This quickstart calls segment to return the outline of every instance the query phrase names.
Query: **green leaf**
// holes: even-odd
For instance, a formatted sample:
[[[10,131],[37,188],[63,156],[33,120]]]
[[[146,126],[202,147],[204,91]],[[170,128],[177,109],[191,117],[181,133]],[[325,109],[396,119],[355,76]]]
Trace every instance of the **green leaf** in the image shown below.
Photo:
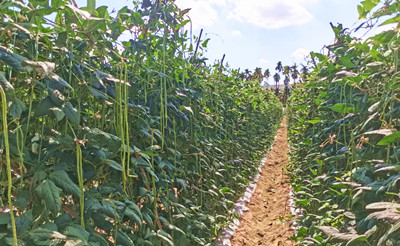
[[[18,189],[17,193],[17,197],[13,205],[20,208],[26,208],[28,205],[31,199],[31,192],[28,191],[30,190],[24,189]]]
[[[78,224],[74,224],[74,225],[67,226],[65,230],[65,234],[66,236],[74,238],[79,239],[84,243],[81,245],[86,245],[89,239],[90,234],[86,231],[79,225]]]
[[[167,227],[168,229],[180,232],[183,236],[186,236],[186,233],[182,230],[176,226],[171,224],[168,224]]]
[[[79,187],[72,181],[67,173],[63,170],[57,170],[49,174],[49,179],[53,181],[58,187],[62,188],[62,189],[65,193],[74,195],[78,197],[81,197],[81,192]]]
[[[343,64],[343,65],[347,67],[345,68],[353,68],[354,66],[354,65],[351,61],[349,57],[340,57],[339,59]]]
[[[10,107],[9,112],[12,118],[15,119],[21,117],[22,112],[26,109],[25,105],[22,101],[17,98],[13,98],[15,99],[11,101],[12,103]]]
[[[355,107],[353,106],[347,106],[347,104],[339,103],[336,104],[329,108],[332,110],[339,113],[346,114],[351,113],[355,111]]]
[[[316,119],[312,120],[308,120],[307,122],[314,125],[315,124],[320,123],[323,121],[320,119]]]
[[[0,48],[0,61],[3,61],[8,65],[15,69],[22,71],[26,71],[30,70],[22,65],[22,61],[24,61],[28,59],[14,53],[12,53],[2,48]]]
[[[131,238],[125,233],[120,230],[118,230],[117,238],[116,240],[117,244],[125,246],[130,246],[135,245]]]
[[[67,3],[69,2],[66,0],[52,0],[51,3],[51,7],[56,8],[58,8],[66,4]]]
[[[49,87],[53,89],[62,90],[62,89],[67,88],[73,89],[68,83],[67,81],[66,81],[62,78],[56,74],[52,73],[46,77],[46,81],[48,86]]]
[[[61,201],[60,197],[61,189],[56,186],[51,180],[45,179],[41,184],[37,186],[35,190],[39,198],[43,199],[45,201],[45,205],[53,214],[57,214],[61,209]]]
[[[225,188],[221,188],[220,191],[222,194],[229,193],[233,193],[232,189],[231,189],[228,187],[223,187]]]
[[[18,231],[22,232],[26,232],[31,225],[34,219],[33,220],[32,210],[29,210],[20,216],[16,217],[16,226]]]
[[[95,12],[96,8],[96,0],[87,0],[87,7],[90,13],[93,14]]]
[[[174,246],[174,243],[166,236],[161,234],[161,232],[158,233],[152,232],[148,234],[144,237],[147,239],[151,238],[155,238],[160,240],[166,243],[170,246]]]
[[[107,164],[112,168],[118,171],[122,171],[121,172],[123,171],[122,165],[113,160],[105,160],[106,165]]]
[[[396,23],[400,22],[400,14],[398,14],[398,15],[394,17],[387,20],[381,24],[379,25],[381,26],[389,24]]]
[[[358,5],[359,19],[363,19],[367,17],[368,13],[378,4],[379,4],[380,0],[366,0],[361,2],[362,5]]]
[[[0,213],[0,225],[4,225],[10,223],[10,218],[9,213]]]
[[[365,235],[361,235],[349,241],[346,245],[347,246],[362,246],[366,245],[367,240],[368,241],[366,236]]]
[[[36,108],[34,115],[35,117],[39,117],[42,116],[47,115],[50,109],[51,108],[55,106],[54,102],[49,98],[51,97],[46,97],[46,98],[42,100]]]
[[[51,107],[53,108],[48,109],[53,112],[54,115],[56,120],[59,121],[60,121],[64,118],[65,114],[60,108],[56,107]]]
[[[4,84],[7,89],[12,89],[10,90],[14,89],[12,85],[11,86],[10,82],[6,79],[5,74],[6,76],[5,72],[0,71],[0,85],[3,84]]]
[[[96,233],[92,233],[90,236],[90,242],[94,242],[99,243],[100,246],[109,246],[109,244],[106,239],[105,239],[100,235]]]
[[[62,240],[66,240],[67,238],[66,236],[56,231],[51,230],[46,228],[42,228],[38,227],[40,228],[36,228],[29,232],[29,234],[35,245],[47,245],[51,244],[52,240],[49,239]]]
[[[125,202],[129,208],[133,210],[139,217],[141,219],[143,219],[142,213],[140,209],[134,202],[128,200],[126,201]]]
[[[141,227],[142,223],[142,221],[138,215],[131,209],[129,207],[125,209],[124,214],[126,216],[134,222],[140,227]]]
[[[68,102],[64,105],[63,105],[62,109],[65,114],[65,115],[70,122],[74,124],[79,124],[80,119],[78,111],[76,110],[70,102]]]
[[[390,135],[388,135],[381,139],[377,144],[378,145],[382,145],[380,146],[387,145],[393,142],[399,138],[400,138],[400,131],[398,131]]]

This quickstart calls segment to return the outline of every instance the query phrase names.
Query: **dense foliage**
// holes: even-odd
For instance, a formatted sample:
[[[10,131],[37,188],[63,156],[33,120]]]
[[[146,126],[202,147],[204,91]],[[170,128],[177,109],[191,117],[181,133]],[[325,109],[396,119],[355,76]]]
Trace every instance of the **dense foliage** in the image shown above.
[[[254,175],[265,150],[272,142],[276,127],[282,116],[282,105],[272,93],[261,89],[257,80],[242,80],[243,74],[219,64],[208,66],[204,63],[205,58],[197,53],[207,46],[207,41],[191,44],[182,28],[188,21],[184,19],[189,10],[180,10],[170,1],[145,1],[135,3],[135,9],[123,8],[111,16],[106,6],[95,9],[91,3],[87,8],[80,9],[65,0],[31,0],[28,5],[15,1],[0,1],[0,76],[2,107],[0,182],[0,245],[23,245],[205,245],[211,243],[234,215],[229,212],[234,200],[240,195],[250,176]],[[123,42],[117,40],[128,29],[136,38]]]
[[[298,226],[295,237],[301,245],[400,245],[400,201],[399,197],[400,185],[400,150],[398,146],[400,138],[399,53],[400,41],[397,28],[380,33],[366,40],[359,40],[351,37],[347,30],[340,25],[333,28],[337,41],[330,46],[328,55],[312,53],[316,65],[307,83],[299,86],[290,99],[288,112],[291,150],[291,163],[290,172],[297,205],[302,213],[297,222]],[[358,8],[361,18],[369,17],[364,26],[377,21],[382,25],[398,23],[400,6],[399,1],[385,1],[365,0]]]

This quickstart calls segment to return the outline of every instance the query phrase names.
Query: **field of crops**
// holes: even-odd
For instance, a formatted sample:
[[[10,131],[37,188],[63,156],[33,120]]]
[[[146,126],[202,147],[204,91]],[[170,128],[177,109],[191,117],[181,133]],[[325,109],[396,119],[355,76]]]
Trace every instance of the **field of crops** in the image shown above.
[[[52,246],[212,245],[238,215],[232,208],[259,171],[261,161],[272,144],[278,127],[283,117],[283,100],[286,107],[290,149],[290,163],[287,169],[298,215],[279,219],[281,224],[295,217],[293,239],[300,245],[392,246],[400,245],[400,102],[400,68],[399,1],[364,0],[358,7],[360,18],[366,20],[358,29],[398,24],[393,28],[360,40],[340,24],[332,26],[336,42],[326,47],[326,54],[312,52],[309,66],[303,66],[300,74],[295,66],[284,66],[279,62],[274,77],[276,89],[266,89],[259,84],[270,71],[232,69],[221,61],[209,66],[204,53],[209,39],[189,36],[188,9],[181,10],[171,1],[137,1],[132,10],[126,7],[114,12],[104,6],[95,8],[95,0],[87,0],[88,6],[80,9],[70,0],[31,0],[28,5],[16,0],[0,1],[0,245],[21,246]],[[135,38],[122,42],[121,35],[129,30]],[[287,102],[290,78],[305,82],[294,84]],[[285,184],[284,172],[278,169],[279,183]],[[279,90],[280,73],[284,78],[285,89]],[[275,187],[261,187],[272,195]],[[270,160],[268,168],[273,169],[274,160]]]
[[[296,238],[300,245],[368,245],[373,246],[400,245],[400,200],[399,196],[400,184],[400,154],[399,143],[400,135],[398,131],[400,126],[399,63],[399,47],[400,41],[397,29],[382,32],[366,40],[358,40],[351,37],[346,29],[339,25],[334,28],[336,42],[329,47],[330,52],[328,56],[316,53],[312,54],[316,62],[315,66],[306,84],[300,85],[290,99],[288,112],[291,149],[291,161],[290,172],[297,205],[302,213],[297,222]],[[371,22],[377,21],[382,25],[399,22],[400,5],[399,1],[388,1],[380,8],[375,8],[379,1],[362,1],[359,7],[360,17],[371,16]]]
[[[209,67],[201,54],[208,41],[191,43],[182,27],[189,22],[184,18],[189,10],[181,10],[168,1],[143,1],[133,9],[123,8],[111,17],[106,7],[80,9],[65,0],[44,1],[32,0],[26,5],[19,1],[0,1],[0,82],[1,102],[0,223],[0,245],[90,245],[95,246],[118,245],[204,245],[213,241],[221,230],[236,215],[229,212],[234,203],[257,170],[265,151],[271,144],[282,115],[282,105],[272,93],[261,88],[257,79],[247,79],[244,74],[217,64]],[[136,39],[123,42],[117,41],[121,34],[127,29],[135,31]]]

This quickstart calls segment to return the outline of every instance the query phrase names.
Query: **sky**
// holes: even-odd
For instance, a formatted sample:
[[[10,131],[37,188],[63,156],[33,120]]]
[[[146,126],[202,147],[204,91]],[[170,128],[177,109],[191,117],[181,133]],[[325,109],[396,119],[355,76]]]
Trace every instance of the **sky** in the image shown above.
[[[210,38],[205,56],[209,59],[208,63],[212,64],[217,60],[221,60],[225,53],[225,60],[231,68],[237,68],[254,70],[257,66],[264,70],[268,68],[273,71],[280,60],[284,65],[288,65],[304,63],[304,57],[312,51],[319,53],[324,46],[333,43],[334,35],[329,23],[336,25],[340,22],[345,28],[354,29],[359,25],[357,6],[361,0],[176,0],[176,4],[183,9],[190,8],[189,16],[192,21],[191,33],[199,37],[200,30],[204,29],[202,39]],[[117,10],[126,5],[132,6],[132,1],[126,0],[96,0],[96,7],[104,5],[109,6],[109,10],[115,9]],[[77,0],[78,6],[86,6],[86,0]]]

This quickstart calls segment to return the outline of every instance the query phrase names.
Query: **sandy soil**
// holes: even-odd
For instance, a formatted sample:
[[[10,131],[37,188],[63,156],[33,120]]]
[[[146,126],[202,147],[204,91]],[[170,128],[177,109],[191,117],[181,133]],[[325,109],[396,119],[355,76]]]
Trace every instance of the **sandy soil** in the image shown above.
[[[286,216],[290,215],[288,204],[290,185],[286,182],[288,178],[282,169],[288,164],[288,145],[287,136],[286,119],[283,119],[280,129],[278,130],[277,137],[269,154],[266,162],[260,174],[260,177],[257,183],[257,187],[248,205],[249,210],[244,213],[241,218],[239,227],[232,238],[231,242],[233,246],[243,246],[241,245],[289,246],[295,245],[295,242],[287,239],[294,234],[289,225],[289,220]],[[283,222],[279,219],[283,219]]]

